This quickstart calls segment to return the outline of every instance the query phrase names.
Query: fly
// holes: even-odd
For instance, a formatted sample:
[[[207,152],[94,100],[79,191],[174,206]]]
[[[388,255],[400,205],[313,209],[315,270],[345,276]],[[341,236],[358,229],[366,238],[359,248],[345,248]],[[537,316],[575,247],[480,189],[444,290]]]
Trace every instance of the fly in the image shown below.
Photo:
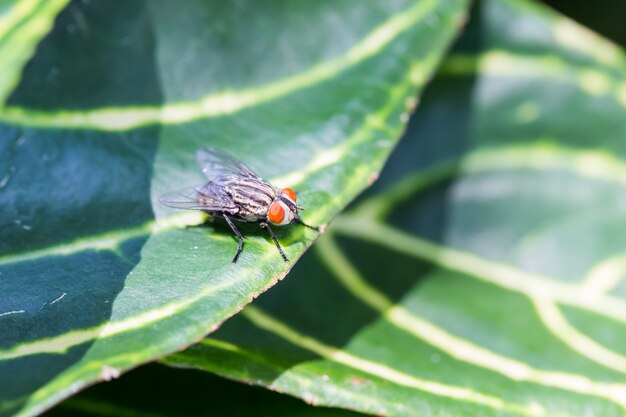
[[[162,204],[168,207],[203,211],[216,217],[223,217],[238,239],[238,250],[232,261],[236,263],[243,249],[243,236],[236,227],[234,221],[249,222],[258,222],[261,227],[267,230],[284,261],[288,260],[269,224],[280,226],[287,225],[293,221],[314,230],[319,231],[317,227],[306,224],[299,217],[298,210],[303,210],[296,202],[296,193],[290,188],[280,189],[257,175],[254,171],[225,151],[212,147],[205,147],[196,152],[197,161],[202,171],[209,181],[204,185],[164,194],[159,199]]]

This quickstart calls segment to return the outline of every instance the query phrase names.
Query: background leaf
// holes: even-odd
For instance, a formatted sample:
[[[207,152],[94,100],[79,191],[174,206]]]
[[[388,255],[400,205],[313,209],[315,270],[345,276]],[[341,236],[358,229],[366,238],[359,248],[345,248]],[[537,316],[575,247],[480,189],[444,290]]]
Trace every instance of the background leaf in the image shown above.
[[[295,267],[290,280],[246,309],[202,342],[165,360],[172,365],[199,368],[294,395],[314,404],[338,406],[379,415],[402,416],[543,416],[626,416],[626,239],[624,197],[626,123],[624,118],[626,61],[620,50],[568,20],[530,2],[518,0],[480,2],[466,32],[428,90],[406,136],[373,191],[350,211],[339,216],[309,255]]]
[[[286,417],[296,416],[303,417],[357,417],[363,414],[340,409],[315,407],[310,406],[297,399],[252,386],[232,382],[208,373],[190,370],[179,370],[154,364],[141,367],[125,375],[118,380],[96,385],[75,396],[68,399],[43,415],[47,417],[66,417],[70,415],[74,417],[102,416],[133,417],[140,416],[151,417],[196,416],[217,415],[225,417],[249,416]]]
[[[4,105],[8,96],[18,83],[23,66],[31,57],[38,43],[49,31],[58,13],[68,4],[69,0],[25,0],[21,1],[3,0],[0,4],[0,56],[2,56],[2,70],[0,74],[0,108]]]
[[[188,1],[185,6],[158,0],[116,3],[75,1],[62,11],[22,72],[18,84],[0,112],[0,289],[0,414],[33,415],[96,380],[115,378],[124,370],[187,346],[199,339],[283,276],[318,235],[298,227],[281,228],[279,237],[292,263],[284,264],[266,235],[253,226],[242,229],[248,238],[239,264],[229,263],[237,248],[229,230],[220,224],[206,228],[184,228],[204,220],[196,213],[182,213],[160,207],[155,200],[160,193],[198,184],[205,180],[193,160],[196,149],[209,144],[227,149],[277,185],[289,185],[300,191],[299,202],[308,209],[302,216],[311,224],[324,224],[374,179],[405,126],[417,92],[428,78],[463,19],[466,3],[461,0],[439,0],[378,2],[326,1],[310,3],[270,1],[225,2]]]

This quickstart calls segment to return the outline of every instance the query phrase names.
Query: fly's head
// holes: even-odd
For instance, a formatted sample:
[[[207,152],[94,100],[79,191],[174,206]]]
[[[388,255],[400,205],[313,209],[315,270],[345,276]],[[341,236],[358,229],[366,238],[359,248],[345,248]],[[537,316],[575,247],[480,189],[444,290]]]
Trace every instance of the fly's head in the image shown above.
[[[294,219],[299,220],[298,213],[298,209],[303,209],[296,205],[296,194],[291,188],[284,188],[281,192],[273,201],[268,209],[267,218],[272,224],[281,226],[291,223]]]

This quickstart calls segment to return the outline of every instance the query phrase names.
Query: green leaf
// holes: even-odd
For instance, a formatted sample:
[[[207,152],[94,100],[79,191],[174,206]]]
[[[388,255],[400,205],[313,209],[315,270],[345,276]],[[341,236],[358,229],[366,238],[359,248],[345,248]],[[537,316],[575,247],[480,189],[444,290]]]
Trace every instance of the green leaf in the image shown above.
[[[45,417],[65,417],[69,415],[76,417],[109,416],[124,417],[160,417],[217,415],[222,416],[297,417],[362,417],[363,414],[335,408],[312,407],[297,399],[256,387],[225,380],[217,376],[205,372],[185,371],[164,366],[150,364],[128,373],[118,380],[92,387],[64,401],[46,413]]]
[[[156,202],[161,193],[206,182],[195,162],[195,150],[207,145],[225,148],[275,184],[298,189],[305,222],[322,226],[372,182],[405,127],[415,96],[431,74],[464,18],[465,0],[439,0],[379,2],[328,1],[302,2],[253,1],[236,3],[189,1],[182,4],[157,0],[115,3],[74,1],[60,13],[51,32],[39,43],[36,53],[19,74],[19,82],[0,113],[0,415],[33,415],[97,380],[114,378],[124,370],[181,349],[198,340],[284,276],[318,234],[295,225],[274,230],[291,262],[284,264],[267,234],[256,225],[240,226],[247,239],[239,263],[230,264],[237,244],[228,227],[220,223],[203,228],[191,227],[205,220],[199,213],[168,210]],[[7,40],[12,48],[18,40]]]
[[[371,193],[335,221],[310,254],[301,260],[285,283],[226,323],[217,333],[185,351],[166,358],[168,364],[201,369],[294,395],[314,404],[338,406],[378,415],[401,416],[625,416],[626,412],[626,220],[624,213],[626,166],[626,118],[626,58],[621,51],[568,20],[536,4],[520,0],[481,1],[466,32],[427,92],[406,136]]]
[[[2,59],[2,70],[0,74],[0,109],[4,105],[7,97],[16,86],[19,81],[21,72],[24,65],[31,57],[38,43],[49,31],[57,14],[68,4],[70,0],[1,0],[0,5],[0,55]]]

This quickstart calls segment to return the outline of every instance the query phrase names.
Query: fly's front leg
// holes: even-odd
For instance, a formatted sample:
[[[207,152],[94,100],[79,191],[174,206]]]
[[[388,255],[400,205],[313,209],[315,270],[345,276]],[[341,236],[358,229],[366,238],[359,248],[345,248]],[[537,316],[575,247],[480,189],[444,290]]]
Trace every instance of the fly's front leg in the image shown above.
[[[296,215],[295,219],[294,217],[295,222],[301,225],[319,232],[319,227],[312,226],[305,223],[301,220],[299,216]]]
[[[222,215],[230,227],[237,237],[238,239],[238,249],[236,254],[232,261],[232,263],[236,263],[242,251],[243,245],[243,237],[241,233],[240,233],[232,221],[226,214],[222,213]]]
[[[263,228],[267,229],[280,254],[285,262],[288,262],[288,259],[284,253],[274,233],[266,222],[261,222],[260,225]]]

